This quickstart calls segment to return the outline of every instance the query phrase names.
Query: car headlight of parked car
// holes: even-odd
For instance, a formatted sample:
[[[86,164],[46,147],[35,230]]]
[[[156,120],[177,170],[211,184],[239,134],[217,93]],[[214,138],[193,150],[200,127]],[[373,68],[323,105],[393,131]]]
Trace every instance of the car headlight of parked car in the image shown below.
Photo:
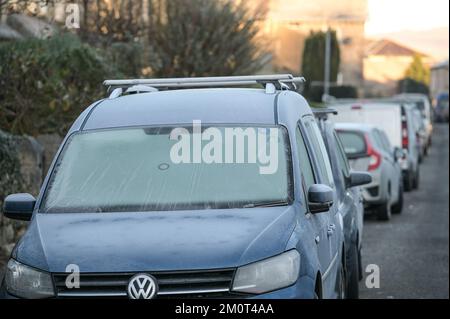
[[[233,291],[247,293],[260,294],[291,286],[297,281],[300,267],[300,255],[295,249],[282,254],[259,262],[254,263],[238,268],[235,277],[233,284]]]
[[[11,258],[7,265],[5,277],[6,288],[9,293],[19,298],[34,299],[50,298],[54,296],[54,291],[52,279],[50,274],[35,269],[24,265],[12,259]]]

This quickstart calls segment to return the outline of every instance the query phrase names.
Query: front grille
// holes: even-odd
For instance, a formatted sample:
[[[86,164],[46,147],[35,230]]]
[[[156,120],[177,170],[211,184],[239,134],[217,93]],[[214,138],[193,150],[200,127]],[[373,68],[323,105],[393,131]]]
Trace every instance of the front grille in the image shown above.
[[[234,274],[234,269],[227,269],[223,270],[199,271],[167,272],[145,272],[156,278],[159,288],[157,298],[224,298],[243,297],[241,295],[230,292],[232,282]],[[69,274],[53,274],[58,299],[59,298],[127,298],[127,288],[129,280],[137,273],[82,273],[80,276],[80,288],[76,289],[69,289],[66,285],[66,279]]]

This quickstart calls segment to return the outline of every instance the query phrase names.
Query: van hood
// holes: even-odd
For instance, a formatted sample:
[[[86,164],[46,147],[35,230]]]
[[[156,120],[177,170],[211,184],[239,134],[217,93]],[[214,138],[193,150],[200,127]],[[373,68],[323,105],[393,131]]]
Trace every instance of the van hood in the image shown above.
[[[167,212],[125,213],[36,214],[28,230],[13,252],[13,257],[24,264],[51,272],[65,272],[68,265],[73,264],[79,266],[81,272],[125,272],[210,269],[235,267],[270,257],[283,252],[295,226],[295,208],[291,206],[283,207],[240,209]]]

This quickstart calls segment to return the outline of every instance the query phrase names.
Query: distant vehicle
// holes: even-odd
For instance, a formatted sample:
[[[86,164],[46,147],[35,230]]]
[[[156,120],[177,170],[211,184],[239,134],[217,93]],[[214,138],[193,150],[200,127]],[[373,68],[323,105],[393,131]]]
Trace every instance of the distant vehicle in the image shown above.
[[[344,235],[346,252],[347,278],[347,298],[356,300],[359,296],[359,280],[361,280],[363,275],[361,255],[362,246],[364,213],[363,198],[361,187],[353,187],[356,180],[365,179],[367,185],[373,180],[369,173],[352,171],[348,161],[343,147],[334,128],[334,124],[328,120],[328,116],[332,116],[333,110],[327,109],[313,109],[315,114],[330,158],[337,194],[337,204],[344,220]]]
[[[429,141],[426,128],[424,124],[422,114],[419,109],[415,108],[412,108],[412,112],[414,121],[414,128],[416,133],[417,141],[417,150],[419,154],[419,163],[423,163],[422,162],[424,158],[428,153],[429,143]]]
[[[406,93],[395,96],[394,99],[398,99],[407,103],[412,103],[417,109],[420,113],[422,122],[423,130],[422,134],[425,134],[425,136],[420,138],[425,140],[425,144],[423,146],[424,150],[424,154],[428,154],[428,151],[432,143],[433,123],[433,112],[429,97],[427,95],[415,93]]]
[[[434,108],[436,122],[449,122],[449,94],[447,93],[442,93],[437,96]]]
[[[339,111],[337,116],[333,117],[333,121],[340,123],[362,123],[372,125],[384,131],[387,135],[391,145],[394,147],[403,149],[404,153],[399,160],[403,172],[404,188],[407,191],[418,188],[419,184],[420,169],[419,164],[419,149],[413,112],[414,106],[410,104],[393,101],[365,100],[367,101],[350,100],[340,101],[338,100],[329,106],[335,108]]]
[[[379,129],[371,125],[351,123],[339,123],[335,125],[339,137],[342,142],[346,154],[350,162],[352,169],[359,171],[366,171],[372,173],[372,182],[363,187],[363,193],[365,205],[376,212],[378,219],[383,220],[389,220],[391,217],[391,213],[401,213],[403,208],[403,193],[402,172],[398,160],[404,155],[401,149],[392,147],[386,135]]]

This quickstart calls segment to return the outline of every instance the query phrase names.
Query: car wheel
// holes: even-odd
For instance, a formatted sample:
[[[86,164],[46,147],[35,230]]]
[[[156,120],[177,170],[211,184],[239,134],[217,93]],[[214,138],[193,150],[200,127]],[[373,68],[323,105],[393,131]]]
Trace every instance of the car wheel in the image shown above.
[[[415,176],[413,180],[413,184],[412,186],[414,190],[418,189],[419,188],[420,174],[419,169],[417,169]]]
[[[392,209],[392,213],[397,214],[401,214],[403,209],[404,196],[403,192],[403,188],[402,183],[400,183],[399,190],[399,197],[397,203],[393,205]]]
[[[347,293],[346,295],[347,282],[345,274],[345,265],[343,261],[341,264],[339,278],[339,294],[338,298],[341,299],[346,299]]]
[[[408,192],[412,191],[413,187],[413,179],[411,171],[410,170],[407,174],[407,175],[404,182],[404,190]]]
[[[359,281],[363,280],[363,269],[362,258],[361,247],[358,251],[358,277],[359,275],[358,279]]]
[[[347,292],[346,299],[359,299],[359,260],[357,243],[355,243],[352,248],[350,259],[347,263]]]
[[[391,206],[388,200],[387,202],[381,205],[376,208],[376,212],[378,219],[378,220],[387,221],[391,219]]]

